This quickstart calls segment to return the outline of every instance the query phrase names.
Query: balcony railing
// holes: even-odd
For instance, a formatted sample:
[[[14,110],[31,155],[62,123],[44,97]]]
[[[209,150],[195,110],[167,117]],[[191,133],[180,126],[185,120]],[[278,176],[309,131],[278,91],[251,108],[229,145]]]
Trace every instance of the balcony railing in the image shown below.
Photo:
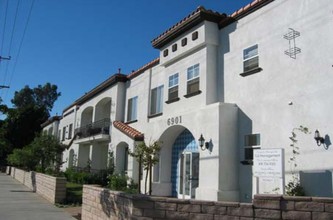
[[[101,134],[105,134],[109,135],[110,130],[110,126],[111,122],[109,118],[105,118],[105,119],[100,120],[90,124],[75,129],[75,133],[77,134],[77,138],[80,139],[96,135]]]

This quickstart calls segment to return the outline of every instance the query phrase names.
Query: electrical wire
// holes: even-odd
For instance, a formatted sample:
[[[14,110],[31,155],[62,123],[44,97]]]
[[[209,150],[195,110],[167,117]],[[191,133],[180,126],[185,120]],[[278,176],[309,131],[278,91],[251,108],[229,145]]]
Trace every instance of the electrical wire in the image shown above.
[[[24,40],[28,25],[31,17],[32,11],[35,1],[36,0],[32,0],[31,7],[30,7],[28,16],[24,29],[21,41],[19,47],[18,52],[16,58],[14,62],[14,65],[9,78],[10,78],[8,85],[9,86],[11,86],[11,84],[16,68],[20,55],[21,50]],[[7,94],[8,94],[8,90],[7,89],[4,97],[6,98]]]
[[[3,47],[5,38],[5,33],[7,20],[8,8],[8,0],[6,2],[5,16],[3,29],[2,32],[3,30],[2,37],[2,41],[1,43],[0,56],[3,51]]]
[[[11,56],[11,50],[13,41],[14,33],[16,25],[16,22],[18,15],[19,8],[21,0],[18,0],[17,3],[15,15],[14,20],[13,26],[11,34],[10,42],[9,46],[9,50],[8,55]],[[6,65],[4,79],[4,86],[6,83],[8,71],[9,62],[6,62]]]

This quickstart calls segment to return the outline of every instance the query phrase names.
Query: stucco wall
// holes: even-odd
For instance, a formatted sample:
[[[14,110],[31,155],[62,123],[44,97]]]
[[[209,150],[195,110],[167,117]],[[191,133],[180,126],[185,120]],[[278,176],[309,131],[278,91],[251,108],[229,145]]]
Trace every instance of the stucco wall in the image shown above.
[[[32,172],[27,172],[23,170],[13,167],[11,167],[11,176],[35,192],[39,194],[52,203],[58,203],[63,202],[66,197],[66,178],[60,177],[54,177],[47,175],[31,171]]]
[[[130,195],[119,192],[112,191],[95,186],[89,185],[84,185],[83,190],[82,220],[95,219],[144,219],[148,220],[153,219],[190,219],[205,220],[226,219],[230,220],[239,219],[245,220],[254,219],[305,219],[310,220],[333,219],[333,198],[300,197],[289,197],[278,195],[255,195],[253,203],[224,202],[220,202],[193,200],[185,200],[172,198],[152,197],[141,195]]]
[[[333,60],[331,54],[333,47],[333,18],[332,14],[333,4],[332,0],[295,0],[291,1],[282,0],[271,3],[239,20],[220,30],[220,41],[219,58],[221,94],[220,100],[230,103],[236,103],[242,114],[242,118],[239,122],[239,147],[241,160],[244,160],[244,135],[259,133],[261,141],[259,148],[285,148],[285,166],[288,182],[291,167],[288,161],[292,153],[290,137],[292,129],[301,125],[308,127],[312,133],[308,135],[297,133],[298,145],[301,154],[297,156],[297,165],[296,172],[303,171],[315,177],[318,172],[332,172],[333,164],[331,158],[332,150],[330,138],[333,134],[333,128],[330,110],[333,106],[333,99],[327,97],[333,92],[332,82],[333,78]],[[259,65],[263,70],[255,74],[244,77],[240,76],[243,71],[243,50],[258,43],[259,57]],[[252,181],[251,172],[251,167],[239,163],[241,179],[240,183],[242,190],[240,199],[245,200],[252,192],[252,186],[247,182]],[[295,40],[297,46],[302,50],[294,59],[284,54],[289,47],[289,41],[283,37],[288,33],[289,27],[301,33]],[[326,140],[326,147],[322,146],[318,147],[313,138],[314,132],[317,128]],[[306,183],[308,193],[313,192],[317,186],[313,183]],[[253,192],[257,181],[253,180]],[[333,196],[331,190],[326,196]],[[332,189],[332,179],[330,183]]]

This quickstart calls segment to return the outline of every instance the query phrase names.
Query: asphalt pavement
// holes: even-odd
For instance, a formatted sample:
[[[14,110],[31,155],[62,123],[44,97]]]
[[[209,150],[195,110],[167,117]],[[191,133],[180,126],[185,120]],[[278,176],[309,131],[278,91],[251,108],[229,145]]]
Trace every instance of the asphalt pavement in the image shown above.
[[[58,208],[37,194],[32,192],[31,190],[11,177],[3,173],[0,173],[0,220],[73,220],[74,218],[70,216],[70,214],[66,212],[62,209]]]

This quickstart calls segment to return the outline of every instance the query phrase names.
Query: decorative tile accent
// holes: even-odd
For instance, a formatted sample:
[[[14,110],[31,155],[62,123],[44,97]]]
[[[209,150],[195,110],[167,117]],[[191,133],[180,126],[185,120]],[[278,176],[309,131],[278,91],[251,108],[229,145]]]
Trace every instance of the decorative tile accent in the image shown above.
[[[179,171],[180,155],[184,152],[199,152],[197,143],[193,136],[189,130],[185,129],[177,138],[174,143],[172,150],[172,165],[171,172],[172,192],[172,196],[176,197],[178,193],[178,188],[179,176],[178,169]]]

